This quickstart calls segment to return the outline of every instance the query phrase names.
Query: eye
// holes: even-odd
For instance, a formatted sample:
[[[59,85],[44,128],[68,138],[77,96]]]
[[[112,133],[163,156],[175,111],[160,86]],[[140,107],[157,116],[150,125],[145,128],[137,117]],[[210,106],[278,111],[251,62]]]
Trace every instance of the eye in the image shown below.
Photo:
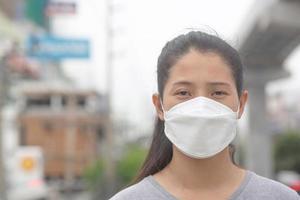
[[[224,91],[214,91],[212,94],[212,96],[217,98],[221,98],[228,95],[228,93]]]
[[[185,97],[191,96],[190,92],[186,90],[183,90],[175,92],[175,94],[176,96]]]

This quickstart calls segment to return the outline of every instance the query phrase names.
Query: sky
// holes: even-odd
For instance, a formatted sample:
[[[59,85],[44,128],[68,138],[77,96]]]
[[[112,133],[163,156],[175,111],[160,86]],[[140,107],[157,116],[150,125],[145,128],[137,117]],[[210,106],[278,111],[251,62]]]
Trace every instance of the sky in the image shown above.
[[[142,1],[138,0],[111,0],[112,9],[112,21],[111,25],[113,32],[113,54],[115,59],[113,63],[113,75],[112,96],[114,116],[119,119],[126,119],[146,130],[151,129],[153,123],[154,109],[151,102],[151,95],[156,92],[156,64],[157,58],[164,44],[169,40],[191,28],[214,33],[215,31],[224,39],[234,46],[238,46],[244,30],[256,4],[256,0],[229,0],[225,1],[213,0],[163,0]],[[91,42],[92,54],[90,60],[77,61],[73,60],[64,61],[63,65],[65,72],[77,82],[80,87],[96,89],[101,92],[105,92],[107,88],[106,81],[106,69],[105,65],[106,53],[106,11],[105,1],[93,0],[68,0],[77,2],[78,6],[77,14],[69,16],[57,16],[52,21],[53,33],[62,36],[89,38]],[[297,82],[300,78],[300,72],[296,65],[300,60],[300,53],[295,53],[287,61],[287,70],[292,71],[292,77],[287,80],[282,80],[268,86],[268,90],[275,92],[286,89],[292,86],[297,88]]]

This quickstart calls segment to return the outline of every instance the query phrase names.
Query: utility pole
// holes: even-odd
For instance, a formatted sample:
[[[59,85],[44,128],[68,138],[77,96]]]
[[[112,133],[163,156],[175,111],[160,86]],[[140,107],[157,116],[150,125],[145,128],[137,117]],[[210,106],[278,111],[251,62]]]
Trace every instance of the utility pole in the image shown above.
[[[106,169],[106,185],[107,187],[105,192],[105,196],[109,197],[114,192],[115,186],[115,165],[113,153],[114,148],[114,138],[113,125],[112,106],[113,84],[113,63],[114,59],[113,48],[113,27],[112,29],[113,21],[113,6],[111,0],[106,0],[106,57],[106,64],[107,74],[106,78],[107,80],[106,84],[108,109],[107,110],[108,113],[106,126],[105,143],[106,150],[104,153],[105,157]]]
[[[5,104],[6,99],[7,95],[8,87],[8,80],[9,82],[7,75],[8,75],[6,66],[5,59],[1,58],[0,59],[0,200],[7,200],[6,181],[5,165],[5,161],[3,149],[3,139],[2,120],[2,111]]]
[[[76,107],[76,100],[74,95],[73,94],[69,96],[69,101],[67,104],[67,128],[65,136],[65,182],[66,192],[68,199],[72,199],[71,195],[74,182],[74,174],[75,156],[74,151],[75,153],[76,133],[77,135],[76,126],[76,115],[75,111]]]

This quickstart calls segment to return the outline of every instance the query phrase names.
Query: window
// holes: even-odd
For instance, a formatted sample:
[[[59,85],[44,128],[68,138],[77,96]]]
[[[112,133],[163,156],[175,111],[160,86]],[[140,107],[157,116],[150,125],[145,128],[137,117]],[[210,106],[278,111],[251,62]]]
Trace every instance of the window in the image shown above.
[[[26,101],[26,105],[28,108],[37,107],[50,107],[50,96],[42,96],[38,97],[28,97]]]
[[[78,107],[85,107],[86,105],[86,97],[82,96],[78,96],[76,99],[76,103]]]

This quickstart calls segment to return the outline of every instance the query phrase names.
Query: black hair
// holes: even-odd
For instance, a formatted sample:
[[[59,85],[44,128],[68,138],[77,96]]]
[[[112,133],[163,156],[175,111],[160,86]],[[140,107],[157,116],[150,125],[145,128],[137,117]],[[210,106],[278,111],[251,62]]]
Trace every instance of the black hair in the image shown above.
[[[162,99],[163,97],[164,88],[169,76],[170,69],[175,65],[178,60],[192,49],[205,53],[212,52],[217,54],[223,58],[230,68],[234,79],[238,95],[240,98],[243,88],[243,66],[239,54],[235,49],[222,39],[220,37],[199,31],[193,31],[179,36],[168,42],[163,48],[157,62],[157,75],[158,91]],[[164,122],[157,117],[155,124],[154,132],[152,141],[149,152],[140,172],[135,181],[137,182],[150,175],[157,173],[169,164],[172,158],[173,151],[172,148],[172,144],[165,135],[164,130]],[[230,144],[230,150],[231,158],[234,164],[234,146]]]

